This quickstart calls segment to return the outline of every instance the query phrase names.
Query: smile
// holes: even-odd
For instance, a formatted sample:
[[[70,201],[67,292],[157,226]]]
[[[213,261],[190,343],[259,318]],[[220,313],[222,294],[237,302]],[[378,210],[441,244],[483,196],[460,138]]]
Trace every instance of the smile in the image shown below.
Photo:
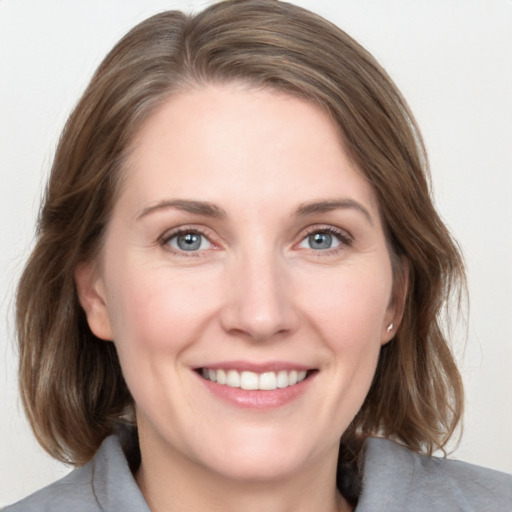
[[[307,377],[308,372],[304,370],[281,370],[276,372],[271,371],[260,373],[249,371],[238,371],[234,369],[214,369],[202,368],[200,372],[201,376],[205,379],[218,384],[234,388],[240,388],[244,390],[259,390],[268,391],[290,387],[302,382]]]

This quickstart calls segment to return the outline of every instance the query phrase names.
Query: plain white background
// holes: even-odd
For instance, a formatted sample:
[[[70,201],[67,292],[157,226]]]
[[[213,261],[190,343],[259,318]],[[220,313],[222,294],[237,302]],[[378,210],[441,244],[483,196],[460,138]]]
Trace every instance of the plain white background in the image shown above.
[[[512,198],[512,0],[304,0],[296,2],[334,21],[378,57],[407,98],[421,126],[430,155],[436,202],[444,219],[460,243],[467,262],[471,304],[465,344],[465,328],[457,332],[455,344],[467,391],[467,410],[463,441],[452,457],[512,472]],[[59,134],[69,112],[104,55],[127,30],[152,13],[171,8],[200,10],[208,1],[114,0],[95,2],[88,0],[0,0],[0,446],[0,506],[8,504],[65,474],[69,469],[51,460],[35,442],[23,414],[17,389],[12,303],[15,284],[31,246],[39,202]]]

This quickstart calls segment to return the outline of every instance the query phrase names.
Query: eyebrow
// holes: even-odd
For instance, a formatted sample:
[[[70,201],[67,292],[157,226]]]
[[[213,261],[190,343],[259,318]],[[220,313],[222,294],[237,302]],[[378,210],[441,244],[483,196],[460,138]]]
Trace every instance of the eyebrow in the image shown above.
[[[214,204],[209,202],[203,201],[179,199],[180,200],[164,200],[143,209],[141,213],[137,216],[137,220],[141,219],[152,213],[163,210],[170,209],[175,209],[198,215],[221,219],[227,216],[226,211]],[[316,201],[301,204],[296,210],[295,215],[299,217],[307,216],[320,213],[324,213],[339,209],[353,209],[362,213],[371,225],[374,224],[372,216],[369,212],[363,205],[356,201],[351,199],[334,199],[332,200]]]
[[[296,215],[300,217],[320,213],[324,213],[339,209],[352,209],[362,213],[371,225],[375,225],[372,217],[368,210],[360,203],[351,199],[332,199],[334,200],[329,200],[305,203],[301,204],[296,211]]]
[[[152,213],[163,210],[170,209],[175,209],[195,214],[216,218],[222,218],[226,217],[226,212],[221,208],[214,204],[209,202],[201,201],[178,199],[180,200],[164,200],[143,209],[141,213],[137,216],[137,220],[141,219]]]

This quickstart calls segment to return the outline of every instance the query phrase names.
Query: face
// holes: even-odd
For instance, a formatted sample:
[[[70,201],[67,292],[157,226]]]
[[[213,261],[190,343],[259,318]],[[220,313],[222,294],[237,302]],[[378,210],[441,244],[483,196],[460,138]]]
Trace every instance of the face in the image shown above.
[[[381,345],[393,337],[386,327],[397,318],[392,299],[392,270],[375,193],[344,152],[338,132],[327,116],[312,104],[280,93],[232,85],[205,88],[173,97],[143,127],[135,143],[108,228],[97,271],[86,268],[77,272],[79,293],[91,327],[97,336],[115,342],[126,381],[135,400],[142,452],[150,448],[157,458],[230,478],[275,478],[336,464],[339,439],[363,403],[374,374]]]

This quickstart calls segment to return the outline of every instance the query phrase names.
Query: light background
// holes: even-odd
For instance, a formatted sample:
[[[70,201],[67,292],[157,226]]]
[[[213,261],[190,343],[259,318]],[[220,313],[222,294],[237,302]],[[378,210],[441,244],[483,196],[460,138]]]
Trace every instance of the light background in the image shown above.
[[[452,457],[512,472],[512,54],[512,0],[305,0],[295,2],[326,16],[352,35],[377,57],[400,87],[420,123],[430,155],[437,206],[461,245],[467,261],[471,304],[466,346],[459,341],[456,348],[467,390],[467,409],[464,440]],[[56,142],[66,118],[99,62],[118,39],[135,24],[155,12],[171,8],[200,10],[208,1],[120,0],[0,0],[0,413],[0,506],[8,504],[65,474],[69,469],[51,460],[37,445],[23,416],[17,389],[12,303],[15,284],[32,243],[38,205]]]

